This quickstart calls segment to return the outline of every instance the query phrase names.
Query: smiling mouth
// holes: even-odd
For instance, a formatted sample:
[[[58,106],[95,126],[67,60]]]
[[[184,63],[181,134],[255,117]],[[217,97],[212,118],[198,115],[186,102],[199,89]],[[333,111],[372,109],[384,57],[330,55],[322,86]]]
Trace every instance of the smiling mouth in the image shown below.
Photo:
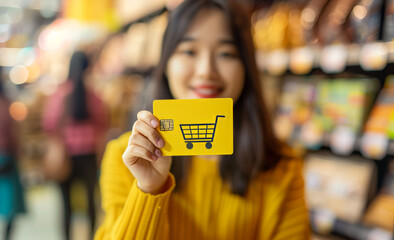
[[[202,86],[192,87],[191,88],[191,89],[198,97],[203,98],[213,98],[217,97],[223,92],[224,88],[221,88],[216,86],[200,85]]]

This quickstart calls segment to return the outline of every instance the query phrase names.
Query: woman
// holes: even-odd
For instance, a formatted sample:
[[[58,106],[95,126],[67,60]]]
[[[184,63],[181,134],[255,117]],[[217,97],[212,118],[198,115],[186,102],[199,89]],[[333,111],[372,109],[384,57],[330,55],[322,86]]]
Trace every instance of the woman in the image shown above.
[[[70,62],[68,79],[65,84],[61,85],[54,94],[50,97],[44,110],[43,123],[44,130],[49,134],[60,135],[65,144],[66,151],[71,160],[72,167],[70,176],[64,181],[60,183],[64,204],[64,228],[66,239],[70,239],[71,210],[70,201],[70,191],[71,185],[75,179],[81,179],[87,188],[88,212],[90,220],[91,234],[93,235],[96,217],[94,202],[94,191],[97,178],[97,149],[104,137],[107,126],[107,115],[104,105],[99,97],[92,91],[86,88],[84,81],[89,68],[89,60],[86,54],[82,51],[78,51],[73,54]]]
[[[104,222],[96,234],[96,239],[297,239],[309,239],[309,229],[307,211],[305,205],[301,161],[291,156],[290,152],[275,139],[267,112],[261,94],[249,22],[238,7],[225,1],[191,0],[183,3],[171,14],[164,38],[161,58],[156,70],[154,98],[162,99],[171,98],[179,99],[213,97],[231,97],[234,101],[234,155],[228,156],[163,157],[160,150],[165,144],[157,129],[158,121],[149,110],[139,112],[131,133],[127,133],[108,144],[102,165],[101,187],[103,207],[106,213]]]

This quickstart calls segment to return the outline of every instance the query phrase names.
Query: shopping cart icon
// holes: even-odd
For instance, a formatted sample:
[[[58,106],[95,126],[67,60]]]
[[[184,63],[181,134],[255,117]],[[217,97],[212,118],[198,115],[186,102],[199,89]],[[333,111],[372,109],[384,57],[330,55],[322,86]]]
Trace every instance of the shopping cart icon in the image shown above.
[[[189,124],[180,124],[180,126],[184,140],[185,140],[186,146],[189,150],[193,148],[193,143],[206,142],[205,146],[208,150],[212,148],[212,142],[214,138],[216,128],[218,119],[220,117],[224,117],[222,118],[226,117],[222,115],[217,115],[216,118],[215,123],[211,123]]]

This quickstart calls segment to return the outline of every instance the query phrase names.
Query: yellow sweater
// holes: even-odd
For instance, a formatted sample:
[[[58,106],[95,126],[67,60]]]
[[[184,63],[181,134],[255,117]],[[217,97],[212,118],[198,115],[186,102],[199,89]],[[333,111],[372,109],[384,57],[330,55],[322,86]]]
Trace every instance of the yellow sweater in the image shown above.
[[[173,192],[175,184],[174,177],[170,174],[168,190],[161,194],[153,195],[145,193],[138,188],[134,178],[122,161],[122,155],[127,146],[130,132],[115,140],[109,142],[103,159],[100,183],[102,195],[102,205],[105,212],[104,222],[96,233],[95,240],[104,239],[158,239],[162,240],[171,239],[202,239],[219,240],[262,239],[266,240],[277,239],[309,239],[309,227],[307,211],[304,199],[304,186],[301,161],[297,159],[281,161],[275,169],[262,173],[250,185],[245,198],[232,194],[228,185],[221,180],[217,162],[208,160],[198,157],[193,157],[186,185],[178,192]]]

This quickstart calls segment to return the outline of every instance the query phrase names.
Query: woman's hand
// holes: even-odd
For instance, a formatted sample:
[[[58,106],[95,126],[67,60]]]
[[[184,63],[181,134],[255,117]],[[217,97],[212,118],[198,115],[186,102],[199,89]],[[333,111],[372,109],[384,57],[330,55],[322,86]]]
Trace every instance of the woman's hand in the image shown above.
[[[136,179],[139,187],[143,192],[155,194],[162,192],[163,185],[167,182],[172,160],[172,157],[163,157],[160,150],[165,144],[163,139],[159,133],[155,128],[159,125],[159,121],[151,112],[145,111],[140,111],[137,115],[138,120],[134,123],[131,137],[130,135],[128,146],[122,157],[125,164]]]

